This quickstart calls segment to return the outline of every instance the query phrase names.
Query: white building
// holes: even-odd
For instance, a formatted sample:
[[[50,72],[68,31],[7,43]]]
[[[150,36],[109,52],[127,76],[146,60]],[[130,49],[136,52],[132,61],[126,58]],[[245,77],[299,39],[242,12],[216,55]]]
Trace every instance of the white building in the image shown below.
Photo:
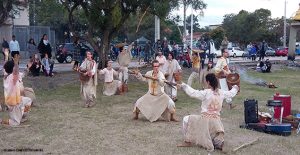
[[[29,7],[18,6],[18,8],[17,9],[15,5],[14,8],[16,10],[17,10],[15,14],[14,12],[14,18],[8,18],[4,25],[0,26],[0,41],[1,43],[3,38],[4,38],[8,41],[10,41],[12,36],[13,26],[29,26]],[[24,2],[27,0],[19,0]]]

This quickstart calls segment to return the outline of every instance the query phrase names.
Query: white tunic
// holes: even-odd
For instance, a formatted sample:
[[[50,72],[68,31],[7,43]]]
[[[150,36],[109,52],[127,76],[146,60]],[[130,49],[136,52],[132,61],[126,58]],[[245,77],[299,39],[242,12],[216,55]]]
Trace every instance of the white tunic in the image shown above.
[[[101,70],[100,69],[99,74],[104,74],[105,78],[104,76],[104,82],[112,82],[114,79],[114,75],[117,76],[118,74],[118,72],[113,69],[113,68],[109,70],[110,69],[105,68]]]
[[[220,115],[220,112],[222,108],[222,104],[224,99],[232,98],[237,94],[238,90],[238,86],[235,85],[230,91],[224,91],[220,89],[219,88],[217,92],[212,90],[213,89],[196,90],[187,85],[188,84],[183,83],[182,85],[182,89],[186,92],[185,93],[191,97],[202,101],[201,109],[201,113],[205,113],[210,114]]]

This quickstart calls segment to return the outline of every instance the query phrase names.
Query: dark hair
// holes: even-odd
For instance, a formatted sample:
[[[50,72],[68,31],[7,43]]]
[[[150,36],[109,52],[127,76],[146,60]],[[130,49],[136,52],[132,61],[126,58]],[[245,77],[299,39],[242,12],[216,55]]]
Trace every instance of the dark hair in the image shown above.
[[[12,38],[15,38],[15,35],[12,35]]]
[[[207,71],[209,71],[213,68],[213,64],[210,60],[207,65]],[[209,64],[212,64],[210,67]]]
[[[104,68],[107,68],[108,66],[109,61],[112,61],[110,60],[106,60],[104,66]]]
[[[154,63],[159,63],[159,61],[158,60],[154,60],[152,61],[152,65],[153,67]]]
[[[120,46],[122,47],[119,47],[119,52],[122,52],[123,48],[124,48],[124,46]]]
[[[210,86],[212,87],[214,91],[218,88],[219,82],[218,84],[218,80],[214,73],[208,73],[205,78],[206,80],[207,81],[208,81]]]
[[[221,50],[222,56],[224,52],[225,52],[226,48],[222,48]]]
[[[30,38],[28,42],[30,45],[32,40],[34,42],[31,44],[36,45],[33,38]]]
[[[43,34],[42,39],[46,36],[47,36],[47,34]]]
[[[5,71],[7,74],[11,74],[13,71],[14,65],[14,61],[10,60],[11,61],[7,61],[4,65],[3,67]]]
[[[170,53],[168,54],[172,56],[172,59],[174,59],[174,54],[172,52],[168,52]]]

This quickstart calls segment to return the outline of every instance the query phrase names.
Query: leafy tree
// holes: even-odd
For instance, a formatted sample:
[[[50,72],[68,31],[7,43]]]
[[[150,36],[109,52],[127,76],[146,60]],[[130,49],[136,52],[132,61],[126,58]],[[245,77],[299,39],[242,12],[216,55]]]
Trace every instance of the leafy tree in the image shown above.
[[[105,62],[107,58],[107,54],[109,50],[109,46],[112,39],[122,27],[131,14],[135,14],[139,12],[143,12],[148,11],[149,13],[157,15],[161,18],[165,17],[169,13],[173,7],[177,5],[177,0],[167,0],[169,1],[161,0],[151,0],[153,1],[145,0],[112,0],[108,1],[102,0],[88,0],[90,1],[82,0],[61,0],[61,2],[68,11],[69,15],[69,22],[73,23],[72,22],[72,16],[75,14],[71,11],[78,9],[82,9],[87,20],[87,33],[84,35],[93,47],[99,54],[103,62]],[[99,45],[96,39],[97,37],[101,38]]]
[[[219,27],[215,29],[211,31],[210,31],[209,35],[214,41],[216,49],[220,49],[219,48],[223,39],[225,35],[225,30],[221,27]]]
[[[198,18],[198,16],[195,16],[193,13],[193,30],[196,31],[200,31],[200,26]],[[186,24],[189,28],[191,25],[190,26],[191,20],[191,16],[192,15],[188,16],[186,20],[187,24]],[[191,33],[190,29],[188,29],[188,32]]]
[[[186,28],[186,11],[189,6],[192,6],[193,9],[197,11],[198,10],[202,11],[201,12],[205,9],[207,5],[205,4],[203,0],[181,0],[181,2],[183,5],[184,17],[183,21],[184,29],[183,33],[185,33],[182,35],[186,36],[185,32]]]
[[[270,26],[271,17],[271,13],[269,10],[265,9],[257,9],[259,10],[255,10],[252,14],[244,10],[241,10],[237,15],[233,14],[228,14],[224,16],[223,25],[223,27],[229,40],[240,43],[243,45],[253,41],[260,41],[268,39],[271,35]]]
[[[14,13],[18,13],[19,10],[23,8],[20,7],[27,7],[28,3],[27,1],[11,0],[0,0],[0,26],[4,24],[7,20],[9,17],[14,18]]]

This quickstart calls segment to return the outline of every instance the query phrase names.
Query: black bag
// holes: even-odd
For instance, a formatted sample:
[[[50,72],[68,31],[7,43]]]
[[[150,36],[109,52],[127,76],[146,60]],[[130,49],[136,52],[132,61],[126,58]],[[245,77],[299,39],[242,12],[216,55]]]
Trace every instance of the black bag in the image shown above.
[[[245,122],[246,124],[251,123],[257,123],[259,122],[258,115],[258,104],[257,100],[253,99],[246,99],[244,102],[244,112]]]

